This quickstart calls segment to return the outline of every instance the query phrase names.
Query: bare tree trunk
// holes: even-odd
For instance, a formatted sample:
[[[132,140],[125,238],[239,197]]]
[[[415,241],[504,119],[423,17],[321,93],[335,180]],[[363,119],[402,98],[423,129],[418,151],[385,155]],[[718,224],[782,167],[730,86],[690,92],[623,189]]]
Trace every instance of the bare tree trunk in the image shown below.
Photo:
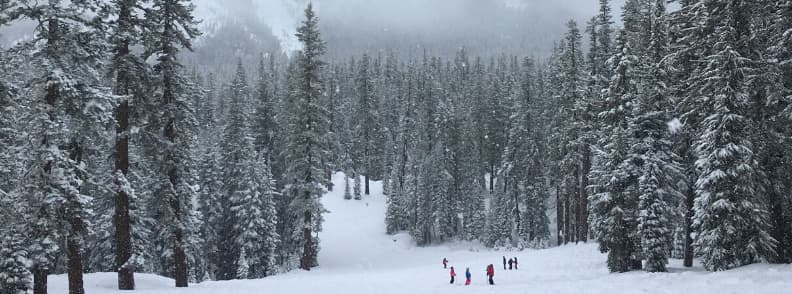
[[[583,148],[583,156],[580,194],[579,207],[578,207],[581,217],[578,235],[579,240],[587,243],[588,237],[589,226],[588,221],[588,193],[587,188],[589,184],[589,175],[591,167],[591,152],[589,144],[585,144]]]
[[[114,216],[115,228],[115,269],[118,273],[118,290],[134,290],[135,286],[133,269],[127,263],[131,257],[132,250],[131,241],[131,230],[129,210],[129,197],[125,187],[121,186],[127,184],[125,180],[121,182],[115,174],[117,190],[115,201],[115,212]],[[128,98],[121,101],[115,112],[116,127],[115,160],[115,173],[120,172],[125,178],[128,173],[129,165],[129,103]],[[126,32],[130,30],[131,10],[135,0],[130,1],[119,1],[119,29]],[[116,95],[129,96],[129,73],[126,66],[121,66],[117,74],[116,81]],[[116,58],[122,62],[130,53],[128,39],[123,39],[118,45]]]
[[[186,255],[184,247],[184,233],[181,228],[182,214],[180,195],[172,193],[170,201],[171,208],[175,217],[174,232],[174,239],[173,248],[174,252],[175,284],[176,287],[188,287],[188,268]],[[164,79],[164,89],[163,100],[165,105],[169,105],[175,103],[175,98],[173,95],[173,87],[170,76]],[[174,118],[170,118],[165,127],[164,132],[164,136],[170,144],[177,144],[176,139],[176,132]],[[167,173],[171,185],[174,187],[179,187],[179,180],[178,167],[171,165]],[[167,48],[164,52],[170,52]]]
[[[79,236],[70,236],[67,241],[67,251],[68,259],[67,263],[68,267],[68,274],[69,294],[84,294],[85,292],[83,284],[83,265],[80,250]]]
[[[333,191],[332,178],[333,172],[332,170],[328,170],[326,175],[327,177],[328,182],[331,183],[328,187],[327,186],[328,191]]]
[[[684,267],[693,267],[693,262],[694,252],[692,234],[692,228],[693,208],[695,196],[695,192],[694,188],[693,183],[689,183],[689,187],[686,194],[685,205],[686,210],[685,215],[685,235],[684,258]]]
[[[38,266],[33,270],[34,280],[34,285],[33,294],[48,294],[47,284],[48,268],[44,266]]]
[[[570,202],[568,190],[563,193],[563,199],[564,217],[563,215],[564,221],[564,244],[570,243],[571,237],[571,231]]]
[[[563,203],[561,199],[560,192],[560,186],[556,186],[556,208],[557,236],[557,245],[562,245],[563,241]]]
[[[67,259],[69,294],[85,294],[83,283],[83,262],[81,252],[80,236],[84,230],[83,220],[81,215],[73,213],[67,216],[70,227],[70,231],[66,241]],[[70,159],[75,163],[79,165],[82,161],[83,152],[81,144],[75,140],[70,145]]]
[[[366,171],[366,174],[364,175],[365,183],[365,195],[370,195],[370,185],[369,171]]]
[[[304,270],[310,271],[313,264],[313,245],[311,225],[312,219],[312,215],[310,210],[306,210],[304,213],[304,223],[303,236],[304,240],[303,249],[303,255],[301,259],[301,263],[300,268]],[[309,192],[306,192],[306,197],[310,197]]]
[[[494,166],[490,166],[490,172],[489,187],[490,193],[494,192],[494,177],[495,179],[494,171]]]

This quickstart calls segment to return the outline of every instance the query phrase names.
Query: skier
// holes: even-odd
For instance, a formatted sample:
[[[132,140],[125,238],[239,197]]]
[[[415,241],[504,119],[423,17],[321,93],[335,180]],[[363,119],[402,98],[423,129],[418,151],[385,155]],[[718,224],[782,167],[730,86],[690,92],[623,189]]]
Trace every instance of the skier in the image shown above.
[[[451,276],[450,284],[453,284],[455,279],[456,274],[453,265],[450,270],[450,278]]]
[[[448,260],[445,258],[443,258],[442,263],[444,267],[445,270],[447,267]]]
[[[471,274],[469,268],[466,268],[466,274],[465,272],[466,280],[465,284],[466,286],[470,285],[471,281]]]
[[[518,268],[518,264],[517,257],[514,257],[514,269],[517,270]]]
[[[510,259],[508,261],[509,268],[507,269],[512,270],[513,266],[513,261],[514,260]]]
[[[507,260],[505,256],[503,256],[503,266],[504,270],[506,270]]]
[[[494,279],[493,281],[494,273],[494,265],[490,264],[487,268],[487,275],[489,278],[489,283],[490,285],[494,285]]]

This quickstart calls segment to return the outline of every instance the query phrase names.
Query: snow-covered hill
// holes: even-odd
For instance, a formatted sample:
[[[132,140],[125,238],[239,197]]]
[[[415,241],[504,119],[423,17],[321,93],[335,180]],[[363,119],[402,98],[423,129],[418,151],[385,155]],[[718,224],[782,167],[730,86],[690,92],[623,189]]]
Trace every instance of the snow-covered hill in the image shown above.
[[[679,260],[671,260],[670,273],[649,274],[642,272],[622,274],[609,274],[605,266],[606,256],[599,253],[595,244],[572,245],[549,249],[518,252],[502,252],[486,250],[475,244],[451,244],[426,248],[416,248],[406,234],[391,236],[384,234],[385,197],[381,195],[381,185],[374,183],[371,196],[366,196],[360,201],[343,199],[343,176],[339,174],[334,177],[336,189],[324,197],[323,203],[330,212],[325,215],[326,220],[321,237],[320,267],[310,272],[296,271],[264,279],[214,282],[207,282],[180,289],[173,288],[173,280],[152,275],[136,274],[139,294],[186,293],[207,294],[290,293],[295,294],[338,293],[349,294],[488,293],[653,293],[774,294],[789,293],[792,288],[792,265],[775,265],[759,264],[724,272],[712,273],[703,271],[700,267],[685,269]],[[85,276],[86,293],[130,293],[115,290],[115,273],[98,273]],[[67,276],[50,276],[50,293],[67,293]],[[442,268],[441,261],[445,256],[458,273],[456,285],[448,285],[448,271]],[[519,270],[503,271],[501,257],[505,256],[519,258]],[[495,286],[487,285],[484,270],[486,265],[491,263],[496,265]],[[466,267],[470,267],[473,277],[471,286],[464,286],[463,276]]]

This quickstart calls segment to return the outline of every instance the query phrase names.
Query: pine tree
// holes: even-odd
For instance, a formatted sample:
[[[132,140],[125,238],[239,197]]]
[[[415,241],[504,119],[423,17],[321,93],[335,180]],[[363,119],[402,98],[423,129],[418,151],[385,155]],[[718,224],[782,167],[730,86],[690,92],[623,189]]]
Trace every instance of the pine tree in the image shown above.
[[[374,87],[373,75],[369,56],[364,54],[359,64],[359,68],[355,83],[356,85],[357,99],[355,104],[353,129],[355,133],[355,152],[354,152],[356,171],[360,173],[364,178],[364,191],[365,195],[370,195],[370,181],[372,177],[380,177],[377,173],[379,169],[378,166],[381,162],[381,155],[382,151],[377,141],[382,139],[380,124],[377,111],[378,107],[377,98]]]
[[[631,52],[624,34],[619,34],[618,53],[609,62],[613,69],[611,84],[605,95],[605,110],[598,115],[604,129],[598,145],[599,149],[592,172],[592,186],[596,193],[592,194],[591,202],[592,208],[591,221],[594,233],[600,243],[600,250],[608,253],[608,267],[611,272],[625,272],[631,269],[636,258],[635,254],[637,249],[634,238],[637,202],[634,198],[636,168],[633,161],[627,160],[628,147],[631,143],[628,125],[634,103],[636,87],[635,67],[638,59]]]
[[[106,44],[97,26],[100,21],[83,17],[84,13],[98,8],[96,3],[51,1],[45,4],[29,1],[14,1],[10,14],[3,17],[5,21],[28,18],[38,22],[35,37],[21,45],[22,50],[29,50],[21,64],[15,64],[19,69],[31,72],[30,79],[26,81],[31,97],[37,97],[28,103],[25,124],[19,128],[26,130],[31,146],[27,146],[29,153],[24,156],[28,162],[26,174],[31,175],[24,184],[24,193],[27,197],[27,207],[33,217],[25,223],[30,226],[32,244],[28,244],[33,263],[34,293],[45,293],[47,274],[53,260],[53,253],[59,248],[52,240],[64,240],[68,272],[70,293],[84,293],[82,277],[83,273],[82,247],[86,230],[86,222],[92,197],[83,189],[87,174],[83,168],[88,160],[89,141],[97,138],[109,119],[108,109],[113,107],[114,99],[101,84],[100,70],[107,51]]]
[[[228,90],[229,98],[227,119],[223,129],[222,160],[223,183],[221,201],[215,204],[220,206],[220,212],[219,223],[216,224],[220,229],[216,245],[218,250],[217,269],[216,275],[219,280],[229,280],[240,278],[236,275],[239,267],[238,263],[242,248],[240,217],[246,217],[236,210],[243,209],[243,200],[252,197],[257,191],[258,186],[250,171],[250,158],[256,154],[253,146],[249,146],[247,139],[250,124],[250,120],[246,105],[250,103],[246,73],[240,58],[237,63],[236,73]]]
[[[581,135],[581,116],[576,113],[585,93],[585,81],[583,73],[583,62],[580,32],[575,21],[571,19],[567,24],[568,30],[564,40],[564,45],[559,58],[560,73],[563,77],[560,81],[558,96],[560,108],[558,112],[560,122],[558,128],[561,149],[559,156],[560,163],[558,168],[561,184],[561,194],[565,200],[563,218],[565,242],[576,241],[579,219],[573,220],[572,215],[579,218],[580,200],[580,190],[581,167],[582,158],[580,141]]]
[[[147,65],[137,56],[131,53],[130,47],[140,45],[142,39],[141,30],[143,13],[139,5],[144,1],[134,0],[116,0],[111,7],[112,14],[117,14],[117,19],[112,25],[114,35],[110,38],[115,44],[115,54],[113,62],[110,66],[115,76],[113,94],[122,97],[115,111],[116,134],[115,151],[115,168],[113,174],[116,186],[115,208],[113,221],[115,237],[115,268],[118,272],[118,289],[123,290],[134,290],[135,286],[134,277],[134,266],[131,262],[134,254],[132,244],[132,231],[130,214],[130,202],[135,201],[136,195],[132,194],[133,190],[126,178],[129,172],[130,160],[129,148],[130,132],[130,100],[139,102],[146,93],[142,90],[147,88],[144,83],[147,71]]]
[[[787,163],[790,159],[789,149],[791,134],[788,128],[792,112],[792,94],[792,71],[790,67],[792,59],[792,22],[789,18],[792,13],[792,1],[761,1],[754,4],[754,18],[756,22],[769,25],[766,30],[754,29],[756,36],[753,41],[754,47],[767,47],[766,53],[758,56],[753,56],[754,61],[761,58],[762,66],[752,82],[756,90],[752,98],[754,107],[750,117],[758,124],[753,131],[758,161],[767,178],[766,187],[772,229],[771,236],[778,241],[775,255],[768,258],[768,261],[775,263],[792,263],[792,214],[788,208],[792,208],[792,197],[789,196],[792,189],[792,171]]]
[[[642,85],[644,92],[637,100],[629,126],[635,137],[628,156],[632,160],[640,163],[640,172],[638,180],[638,234],[641,239],[643,255],[646,260],[645,269],[650,272],[665,272],[668,254],[673,247],[673,228],[678,216],[676,209],[682,197],[676,186],[681,178],[681,168],[678,163],[679,160],[674,152],[667,123],[671,120],[671,106],[666,85],[667,76],[662,63],[668,51],[666,44],[665,1],[657,0],[652,8],[651,29],[651,42],[644,59],[651,62],[642,66]]]
[[[31,275],[27,267],[29,262],[27,258],[28,250],[24,245],[25,238],[23,234],[15,232],[11,229],[2,229],[2,238],[0,238],[0,293],[5,294],[25,294],[32,286]],[[10,203],[2,203],[5,204],[10,206]],[[10,221],[5,224],[11,224]]]
[[[159,174],[154,183],[154,189],[158,197],[151,202],[151,209],[159,214],[158,226],[153,233],[162,238],[160,250],[167,256],[172,257],[173,267],[167,269],[169,275],[174,277],[176,287],[187,287],[189,277],[187,247],[191,237],[192,217],[191,205],[194,192],[191,186],[191,161],[190,150],[192,133],[196,124],[186,90],[191,84],[182,74],[177,55],[181,47],[191,50],[191,40],[198,35],[192,13],[194,7],[190,2],[182,0],[152,0],[152,7],[147,10],[146,20],[149,33],[145,43],[146,55],[157,57],[154,73],[158,81],[156,93],[160,98],[160,106],[151,110],[154,112],[150,120],[153,126],[159,129],[157,142],[159,149],[157,156],[160,160]]]
[[[705,29],[713,34],[701,41],[713,51],[705,59],[691,79],[692,84],[702,96],[687,97],[695,100],[696,111],[707,114],[701,122],[701,133],[694,144],[697,156],[696,167],[701,171],[696,186],[694,225],[697,235],[695,242],[696,248],[702,256],[704,266],[709,270],[718,271],[758,262],[774,253],[774,239],[770,236],[766,194],[760,180],[764,175],[758,164],[750,134],[752,123],[744,110],[751,107],[747,87],[748,78],[746,74],[754,71],[753,61],[747,58],[749,49],[747,41],[750,36],[749,24],[751,11],[744,1],[717,1],[705,0],[699,8],[701,13],[707,13]]]
[[[694,90],[689,87],[687,83],[669,83],[672,101],[678,105],[674,111],[684,116],[684,128],[678,131],[677,137],[678,147],[676,151],[682,158],[681,163],[685,171],[685,189],[684,193],[685,197],[682,209],[684,213],[684,266],[692,268],[694,255],[693,240],[693,207],[695,195],[695,183],[698,177],[698,172],[695,166],[696,157],[693,144],[693,138],[698,131],[700,118],[698,114],[693,114],[688,111],[693,105],[685,105],[686,97],[691,96]],[[687,81],[693,73],[695,65],[694,61],[698,59],[698,53],[708,49],[702,48],[695,41],[700,39],[704,34],[698,24],[701,23],[700,16],[694,11],[696,0],[679,0],[680,9],[670,13],[668,17],[669,27],[669,39],[670,47],[674,48],[666,57],[673,66],[673,71],[669,72],[672,81]]]
[[[294,230],[288,236],[282,235],[290,253],[300,256],[299,268],[308,270],[317,265],[318,238],[312,234],[321,230],[323,208],[319,200],[323,193],[323,188],[332,185],[325,176],[330,169],[328,154],[330,150],[327,139],[329,122],[328,110],[320,103],[323,87],[320,72],[325,63],[320,59],[326,50],[318,29],[318,19],[313,11],[313,7],[309,4],[305,11],[305,18],[296,35],[303,46],[303,50],[297,55],[299,74],[293,77],[295,84],[295,93],[291,98],[288,110],[292,116],[286,126],[284,160],[288,165],[284,176],[286,188],[283,194],[290,199],[289,211],[290,215],[286,221],[291,221],[290,228]]]
[[[276,133],[278,127],[274,118],[276,113],[275,104],[276,106],[276,99],[273,94],[272,90],[274,81],[274,73],[266,71],[263,57],[259,63],[259,67],[258,72],[259,76],[257,84],[256,93],[257,99],[255,115],[255,120],[252,125],[253,134],[255,134],[257,151],[265,153],[265,157],[269,161],[271,157],[274,157],[274,150],[275,146],[274,142]],[[270,61],[275,57],[269,56]]]

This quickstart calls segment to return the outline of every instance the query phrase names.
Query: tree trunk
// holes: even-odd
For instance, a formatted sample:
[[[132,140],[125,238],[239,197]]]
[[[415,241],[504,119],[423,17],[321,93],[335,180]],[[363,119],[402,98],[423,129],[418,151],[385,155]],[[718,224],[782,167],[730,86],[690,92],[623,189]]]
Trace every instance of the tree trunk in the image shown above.
[[[33,270],[34,280],[34,288],[33,294],[47,294],[48,291],[47,286],[48,268],[43,266],[38,266]]]
[[[695,196],[694,183],[689,183],[689,187],[686,194],[685,203],[686,212],[685,213],[685,234],[684,257],[684,267],[693,267],[693,262],[694,252],[692,234],[692,228],[693,208]]]
[[[310,271],[313,263],[313,245],[311,225],[312,219],[312,215],[309,209],[304,212],[304,223],[303,236],[304,240],[303,249],[303,255],[301,259],[301,263],[300,268],[304,270]],[[309,194],[305,197],[310,197]]]
[[[566,190],[563,194],[563,206],[564,212],[563,210],[564,226],[564,244],[570,243],[571,237],[571,225],[569,193]]]
[[[188,268],[186,255],[183,244],[183,234],[181,230],[177,230],[175,238],[174,247],[175,273],[175,287],[188,287]]]
[[[591,152],[589,144],[585,144],[583,148],[583,156],[581,180],[579,207],[578,207],[581,220],[578,229],[578,238],[580,241],[587,242],[589,226],[588,221],[588,194],[587,188],[589,184],[589,174],[591,167]]]
[[[131,241],[131,230],[129,210],[129,197],[125,188],[126,182],[118,178],[119,175],[114,175],[118,189],[116,194],[114,219],[115,225],[115,269],[118,273],[118,290],[134,290],[135,286],[133,269],[127,263],[131,257],[132,250]],[[129,168],[129,104],[128,99],[124,99],[115,110],[116,122],[115,167],[116,173],[121,173],[125,178]],[[121,70],[118,74],[116,91],[118,95],[129,95],[128,72]],[[122,41],[118,49],[118,58],[122,59],[129,54],[128,42]],[[119,18],[129,17],[129,7],[122,5]]]
[[[490,166],[490,172],[489,187],[490,193],[494,192],[494,177],[495,179],[494,172],[494,166]]]
[[[563,204],[561,200],[560,193],[560,188],[558,185],[556,188],[556,208],[557,236],[557,244],[558,246],[562,245],[563,241]]]
[[[333,191],[332,177],[333,173],[332,170],[328,170],[326,175],[327,177],[327,179],[330,184],[330,185],[327,186],[328,191]]]
[[[170,201],[171,208],[175,217],[174,232],[174,241],[173,248],[174,252],[175,284],[176,287],[188,287],[188,268],[186,255],[184,247],[184,234],[181,228],[182,207],[181,206],[180,195],[172,193]],[[172,118],[166,124],[164,132],[165,137],[170,144],[177,144],[176,139],[176,134],[175,123]],[[165,92],[163,96],[163,100],[166,105],[175,103],[172,91],[172,85],[168,82],[170,81],[167,77],[165,80]],[[174,166],[170,166],[167,175],[172,186],[177,188],[179,185],[178,167]],[[169,161],[174,159],[165,159]]]
[[[69,286],[69,294],[85,294],[83,283],[83,262],[81,252],[80,236],[84,230],[83,220],[79,209],[77,213],[73,212],[67,216],[70,227],[70,231],[66,241],[68,282]],[[82,160],[83,151],[81,143],[75,140],[70,145],[70,159],[76,164],[80,164]],[[78,200],[70,200],[75,202]]]
[[[79,236],[72,236],[67,239],[68,271],[69,294],[84,294],[85,292],[83,284],[83,266],[80,250]]]
[[[370,195],[370,187],[369,181],[370,181],[368,172],[367,170],[365,176],[364,174],[365,184],[365,195]]]

